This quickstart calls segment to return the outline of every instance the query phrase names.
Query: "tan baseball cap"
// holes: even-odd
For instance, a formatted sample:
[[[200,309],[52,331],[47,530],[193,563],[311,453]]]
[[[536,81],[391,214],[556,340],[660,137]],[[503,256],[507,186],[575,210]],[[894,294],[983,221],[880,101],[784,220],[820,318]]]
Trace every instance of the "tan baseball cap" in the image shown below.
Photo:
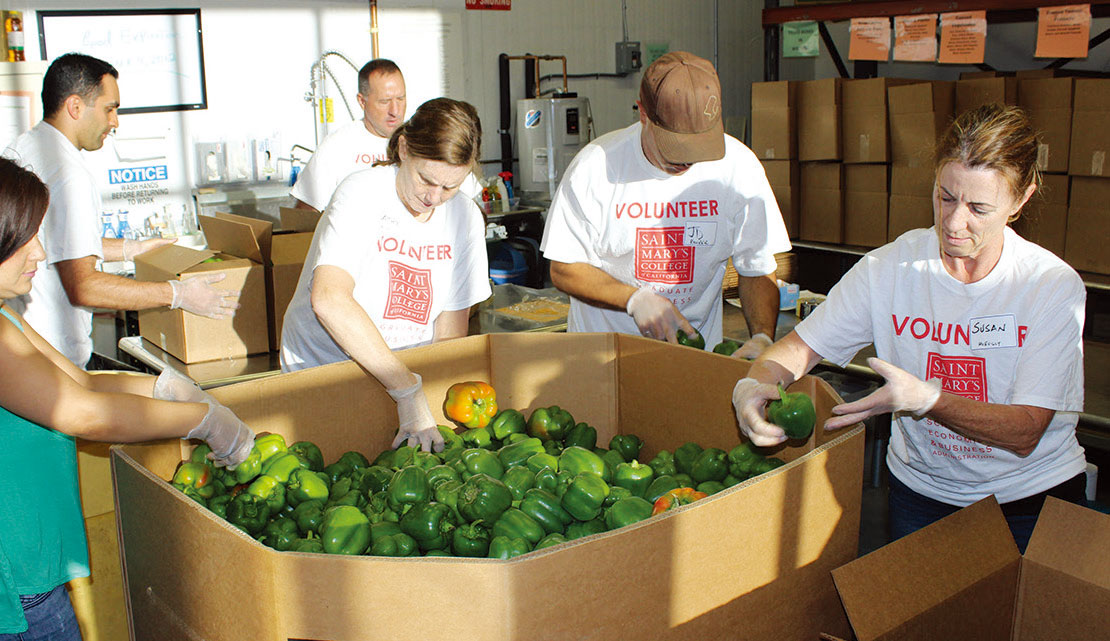
[[[655,140],[660,153],[667,162],[682,164],[718,160],[725,156],[724,130],[721,115],[721,91],[718,75],[710,62],[691,53],[679,51],[665,54],[652,63],[643,74],[639,96],[646,116],[656,125]]]

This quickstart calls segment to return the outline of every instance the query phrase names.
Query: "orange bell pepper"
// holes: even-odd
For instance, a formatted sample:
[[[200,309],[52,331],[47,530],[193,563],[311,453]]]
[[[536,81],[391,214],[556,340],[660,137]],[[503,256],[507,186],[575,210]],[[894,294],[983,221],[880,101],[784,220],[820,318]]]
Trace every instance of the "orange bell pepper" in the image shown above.
[[[497,413],[496,395],[494,390],[489,384],[482,381],[468,381],[454,384],[448,389],[443,408],[446,416],[460,425],[470,428],[479,428],[486,427]]]
[[[708,496],[707,493],[698,491],[692,488],[687,487],[670,490],[658,498],[653,505],[652,516],[692,502]]]

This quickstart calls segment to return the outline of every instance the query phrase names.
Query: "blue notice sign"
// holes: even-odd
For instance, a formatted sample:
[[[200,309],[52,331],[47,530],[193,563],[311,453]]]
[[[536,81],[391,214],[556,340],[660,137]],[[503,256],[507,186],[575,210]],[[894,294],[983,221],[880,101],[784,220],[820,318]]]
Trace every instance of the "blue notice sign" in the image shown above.
[[[109,180],[110,184],[120,184],[166,180],[168,177],[166,165],[109,169]]]

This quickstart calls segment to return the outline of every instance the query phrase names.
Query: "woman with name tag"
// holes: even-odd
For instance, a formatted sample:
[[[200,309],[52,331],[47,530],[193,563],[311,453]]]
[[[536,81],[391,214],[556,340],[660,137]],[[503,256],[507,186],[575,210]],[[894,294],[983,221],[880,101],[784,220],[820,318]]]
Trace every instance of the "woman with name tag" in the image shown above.
[[[467,335],[470,307],[491,295],[486,252],[484,222],[476,204],[457,192],[474,168],[480,148],[481,128],[475,108],[467,103],[440,97],[425,103],[392,136],[387,147],[388,159],[347,177],[338,186],[317,227],[296,290],[284,318],[281,351],[282,372],[287,372],[352,359],[382,384],[397,403],[399,430],[393,446],[406,442],[428,450],[442,449],[443,441],[423,391],[421,377],[408,369],[391,351]]]
[[[59,641],[79,640],[82,636],[64,583],[90,574],[78,479],[75,437],[107,442],[134,442],[178,437],[203,439],[212,447],[214,463],[233,467],[245,459],[253,446],[254,433],[228,409],[215,401],[190,380],[167,367],[159,377],[86,372],[56,350],[9,306],[12,298],[30,293],[32,279],[46,255],[37,235],[49,204],[49,190],[35,174],[6,159],[0,159],[0,428],[4,446],[0,448],[0,592],[0,641],[44,640]]]
[[[766,403],[780,396],[775,385],[792,383],[824,358],[844,366],[861,349],[873,342],[878,357],[867,361],[887,382],[867,398],[834,407],[824,429],[838,429],[878,414],[893,412],[892,432],[886,458],[890,476],[889,511],[891,539],[899,538],[993,493],[1001,505],[1019,549],[1024,550],[1046,495],[1084,504],[1086,459],[1074,433],[1083,402],[1082,334],[1086,291],[1077,273],[1052,253],[1019,237],[1009,226],[1038,188],[1037,135],[1019,108],[987,105],[962,114],[951,126],[937,149],[933,228],[912,230],[863,257],[830,292],[828,298],[787,336],[764,352],[734,389],[733,401],[742,432],[757,446],[777,445],[787,439],[782,430],[765,419]]]

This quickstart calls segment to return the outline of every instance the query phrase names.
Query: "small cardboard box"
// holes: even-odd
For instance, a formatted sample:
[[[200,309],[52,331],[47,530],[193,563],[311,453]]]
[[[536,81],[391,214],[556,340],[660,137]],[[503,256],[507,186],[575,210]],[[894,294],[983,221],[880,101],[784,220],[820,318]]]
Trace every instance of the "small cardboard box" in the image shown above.
[[[993,77],[989,78],[961,79],[956,82],[955,97],[955,116],[982,105],[996,103],[1008,105],[1017,105],[1018,83],[1016,77]]]
[[[1110,274],[1110,221],[1110,178],[1072,177],[1071,180],[1064,259],[1075,269],[1103,274]]]
[[[1110,516],[1051,497],[1046,500],[1024,556],[1020,554],[993,495],[833,571],[832,576],[858,641],[966,639],[1099,641],[1107,638],[1110,604]]]
[[[799,212],[800,204],[799,195],[800,189],[799,162],[791,160],[763,160],[762,163],[768,180],[776,199],[790,238],[797,238],[799,231]]]
[[[295,292],[303,266],[313,238],[315,229],[321,215],[314,211],[280,207],[281,228],[273,233],[268,265],[268,318],[270,322],[270,348],[273,352],[279,349],[284,314]]]
[[[890,193],[907,196],[930,197],[934,188],[936,176],[933,163],[931,161],[927,164],[900,162],[892,163],[890,169]]]
[[[800,164],[801,188],[801,200],[799,238],[805,240],[837,244],[843,242],[843,179],[841,162],[813,162]]]
[[[934,217],[932,198],[928,196],[916,196],[891,193],[889,203],[887,237],[888,242],[895,240],[904,233],[912,229],[933,227]]]
[[[797,83],[785,81],[752,83],[751,92],[752,124],[752,141],[751,148],[758,158],[766,160],[797,159],[797,136],[795,120],[795,101]]]
[[[1012,227],[1024,238],[1040,245],[1064,259],[1068,208],[1069,181],[1068,176],[1056,174],[1042,174],[1042,186],[1023,208],[1018,219],[1012,223]]]
[[[952,118],[954,83],[937,81],[895,85],[887,88],[890,137],[891,160],[893,164],[901,164],[912,167],[933,167],[933,150]]]
[[[879,247],[887,242],[889,192],[888,185],[889,166],[885,164],[853,164],[844,166],[844,244],[868,247]]]
[[[112,456],[132,639],[201,638],[211,641],[255,639],[377,640],[692,639],[750,638],[813,641],[821,631],[846,635],[849,630],[829,573],[856,557],[863,471],[863,427],[834,432],[818,429],[807,442],[788,442],[774,451],[787,465],[695,503],[629,527],[578,540],[512,559],[350,557],[272,551],[167,484],[190,445],[178,439],[113,447]],[[397,356],[421,376],[437,422],[446,423],[438,402],[453,382],[485,379],[496,389],[500,405],[525,410],[556,404],[597,428],[601,443],[622,432],[635,432],[647,443],[640,459],[690,440],[729,448],[738,441],[730,390],[750,365],[738,360],[638,337],[610,334],[511,333],[475,336],[399,351]],[[382,386],[350,361],[218,388],[212,392],[254,429],[282,433],[289,442],[306,438],[319,444],[327,461],[351,449],[371,454],[388,447],[397,427],[395,405]],[[822,423],[839,399],[822,380],[807,376],[790,388],[812,394]]]
[[[1063,173],[1067,171],[1070,152],[1072,109],[1073,78],[1023,78],[1018,80],[1018,104],[1027,114],[1033,126],[1039,134],[1040,140],[1038,146],[1037,165],[1038,171]]]
[[[802,161],[839,160],[841,156],[841,90],[843,82],[840,78],[829,78],[798,83],[798,114],[797,118],[798,158]]]
[[[1092,78],[1075,78],[1069,166],[1068,173],[1074,176],[1091,176],[1110,177],[1110,162],[1106,162],[1110,148],[1110,128],[1106,125],[1110,117],[1110,79]]]
[[[138,311],[140,335],[183,362],[188,363],[244,356],[268,351],[266,289],[260,242],[268,241],[268,233],[239,222],[217,217],[197,216],[211,249],[197,250],[176,245],[162,246],[135,258],[135,278],[144,281],[165,281],[215,272],[224,272],[227,278],[213,285],[217,288],[240,291],[239,308],[232,319],[215,320],[166,307]],[[220,258],[220,262],[203,262],[212,257]]]
[[[842,160],[845,164],[854,163],[884,163],[890,161],[887,97],[887,87],[915,82],[910,80],[885,78],[869,78],[865,79],[851,79],[843,81],[841,122],[842,136]]]

